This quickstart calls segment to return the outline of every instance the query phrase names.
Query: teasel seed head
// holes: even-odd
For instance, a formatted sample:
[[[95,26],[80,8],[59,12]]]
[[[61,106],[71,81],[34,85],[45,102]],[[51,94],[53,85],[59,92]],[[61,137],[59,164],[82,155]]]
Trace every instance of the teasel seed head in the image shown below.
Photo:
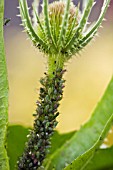
[[[68,60],[71,56],[75,55],[85,47],[93,38],[97,32],[98,28],[100,27],[106,11],[109,5],[110,1],[111,0],[101,0],[103,1],[103,5],[99,16],[97,20],[92,26],[88,25],[87,25],[89,17],[95,3],[95,0],[83,0],[82,9],[80,11],[79,6],[75,7],[75,6],[71,0],[64,1],[64,0],[55,1],[49,5],[48,0],[43,0],[42,9],[42,11],[40,15],[37,11],[37,6],[35,2],[36,8],[34,5],[33,8],[33,15],[36,19],[36,23],[34,27],[29,14],[28,7],[26,0],[19,0],[20,9],[20,13],[22,18],[23,26],[24,24],[25,29],[33,43],[38,49],[47,55],[52,55],[53,57],[53,54],[62,57],[60,58],[64,58],[64,62]],[[38,0],[33,0],[36,1]]]
[[[65,20],[64,31],[62,32],[65,32],[63,36],[62,34],[62,39],[64,39],[64,42],[59,43],[61,28],[62,28],[62,24],[65,12],[66,4],[66,2],[61,0],[59,1],[54,1],[53,3],[49,4],[48,9],[49,22],[51,30],[51,33],[54,40],[54,42],[57,48],[57,52],[59,51],[62,54],[63,51],[62,48],[64,45],[63,43],[67,44],[66,43],[66,41],[68,41],[69,36],[72,25],[73,22],[73,30],[72,34],[74,34],[76,30],[76,28],[79,22],[80,18],[80,12],[78,8],[71,2],[70,4],[69,13],[67,10],[68,14],[68,17],[66,22]],[[40,20],[43,26],[44,24],[44,9],[40,15]],[[43,33],[39,25],[38,26],[38,33],[43,40]],[[53,44],[50,38],[49,43]],[[54,55],[56,52],[53,48]]]

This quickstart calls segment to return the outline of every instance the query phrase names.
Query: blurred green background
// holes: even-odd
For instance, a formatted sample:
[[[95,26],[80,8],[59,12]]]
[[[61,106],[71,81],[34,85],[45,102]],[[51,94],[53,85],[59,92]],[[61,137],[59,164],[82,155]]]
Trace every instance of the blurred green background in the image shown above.
[[[104,29],[99,29],[99,37],[96,37],[95,40],[90,43],[81,54],[80,56],[74,56],[67,64],[66,68],[68,71],[65,75],[66,82],[66,86],[64,92],[64,97],[61,103],[60,109],[59,123],[57,129],[61,132],[66,132],[71,131],[75,129],[79,129],[82,124],[89,119],[90,116],[97,103],[101,97],[105,89],[113,74],[113,5],[112,3],[106,15],[107,21],[103,23]],[[12,18],[9,26],[5,27],[5,42],[7,61],[10,93],[9,94],[9,119],[10,123],[15,124],[21,124],[25,126],[32,126],[33,120],[32,114],[35,110],[36,107],[35,102],[38,97],[40,85],[39,81],[40,77],[44,76],[44,71],[47,70],[47,62],[46,57],[33,47],[31,42],[27,38],[26,34],[22,32],[23,28],[19,26],[21,20],[15,16],[19,13],[16,7],[18,4],[17,0],[5,0],[5,17]],[[92,14],[91,21],[97,18],[99,10],[103,1],[98,2]],[[111,143],[113,143],[113,132],[109,137]],[[33,1],[29,1],[30,3]]]

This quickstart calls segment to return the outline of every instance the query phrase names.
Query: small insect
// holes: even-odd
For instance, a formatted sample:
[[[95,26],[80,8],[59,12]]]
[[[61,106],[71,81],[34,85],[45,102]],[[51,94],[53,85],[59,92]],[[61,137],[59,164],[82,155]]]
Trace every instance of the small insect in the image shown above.
[[[4,22],[3,26],[6,26],[11,20],[11,18],[4,18]]]

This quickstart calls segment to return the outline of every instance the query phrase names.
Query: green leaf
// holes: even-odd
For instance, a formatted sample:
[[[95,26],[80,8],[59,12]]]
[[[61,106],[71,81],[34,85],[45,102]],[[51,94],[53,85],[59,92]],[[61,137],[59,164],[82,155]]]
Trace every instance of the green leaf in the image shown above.
[[[61,134],[57,131],[55,131],[51,141],[52,145],[51,144],[50,155],[49,153],[48,158],[50,156],[59,148],[72,137],[75,133],[75,131],[67,133]]]
[[[15,170],[15,168],[18,158],[22,155],[25,145],[26,140],[27,142],[27,137],[26,137],[28,133],[28,128],[22,127],[24,126],[16,125],[11,125],[13,126],[9,126],[8,131],[8,150],[7,148],[8,155],[10,159],[9,160],[10,168],[11,170]]]
[[[50,152],[47,156],[47,157],[44,162],[44,165],[46,165],[51,157],[51,155],[55,153],[57,149],[62,147],[64,143],[68,142],[68,140],[77,132],[75,131],[66,133],[62,134],[61,134],[57,131],[55,131],[53,137],[52,135],[51,144]]]
[[[105,135],[107,130],[111,127],[113,120],[113,113],[112,115],[108,121],[107,122],[102,132],[95,143],[94,144],[89,150],[87,150],[76,159],[69,165],[65,168],[63,169],[68,170],[72,169],[81,170],[85,170],[86,168],[86,166],[89,162],[92,157],[93,157],[101,143],[104,138]],[[91,138],[91,135],[90,136]]]
[[[1,0],[0,3],[0,170],[7,170],[9,169],[9,165],[8,160],[6,149],[6,136],[8,120],[8,86],[7,73],[5,57],[4,46],[3,30],[3,26],[4,10],[4,0]]]
[[[75,134],[71,137],[71,139],[60,148],[53,154],[52,154],[47,163],[45,169],[48,170],[52,170],[54,166],[55,170],[60,170],[64,168],[67,170],[73,168],[76,170],[84,169],[84,168],[86,165],[87,161],[89,161],[93,156],[96,150],[98,149],[106,135],[110,128],[112,124],[113,120],[113,95],[111,95],[113,92],[113,77],[109,84],[106,91],[101,100],[94,111],[92,116],[88,122]],[[66,167],[67,164],[71,164],[70,165]]]
[[[89,163],[85,168],[85,170],[113,170],[113,145],[112,147],[105,149],[100,149],[96,152],[94,156]]]

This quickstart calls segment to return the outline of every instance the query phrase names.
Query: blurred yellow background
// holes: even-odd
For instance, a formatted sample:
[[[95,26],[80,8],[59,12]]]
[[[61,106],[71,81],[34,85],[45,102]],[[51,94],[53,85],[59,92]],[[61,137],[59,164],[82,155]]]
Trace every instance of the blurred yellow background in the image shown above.
[[[102,30],[99,38],[96,38],[96,41],[91,43],[81,54],[81,55],[76,57],[74,56],[66,66],[67,72],[65,76],[66,82],[66,87],[64,93],[64,98],[61,104],[60,108],[61,116],[60,114],[58,129],[61,131],[69,131],[78,128],[85,121],[89,118],[91,112],[97,103],[97,102],[103,93],[113,73],[113,32],[110,27],[107,29]],[[43,73],[46,69],[46,58],[33,47],[32,48],[31,42],[26,40],[27,36],[23,33],[19,32],[15,35],[16,30],[8,29],[6,36],[10,33],[10,37],[6,43],[6,51],[8,68],[9,82],[10,89],[9,104],[10,111],[9,114],[9,118],[11,123],[20,123],[26,125],[32,125],[32,114],[35,109],[35,102],[38,97],[39,89],[40,87],[39,80]]]
[[[80,56],[75,56],[68,62],[66,67],[67,71],[65,75],[66,82],[66,86],[64,90],[64,97],[62,101],[60,106],[60,110],[59,123],[57,129],[61,132],[68,132],[79,128],[84,122],[88,120],[97,103],[103,94],[105,89],[113,74],[113,26],[110,24],[106,24],[104,28],[100,30],[100,36],[95,38],[95,42],[92,41],[90,45],[87,46]],[[26,41],[27,37],[26,34],[21,32],[21,31],[17,26],[7,28],[5,31],[5,40],[6,51],[8,70],[9,86],[10,90],[9,97],[9,122],[13,124],[21,124],[25,126],[32,126],[33,122],[32,114],[34,113],[36,107],[35,102],[38,98],[39,91],[40,85],[39,81],[40,77],[44,76],[44,71],[47,70],[46,65],[47,62],[46,58],[33,47],[32,46],[30,40]],[[112,144],[113,142],[113,133],[109,137]]]

